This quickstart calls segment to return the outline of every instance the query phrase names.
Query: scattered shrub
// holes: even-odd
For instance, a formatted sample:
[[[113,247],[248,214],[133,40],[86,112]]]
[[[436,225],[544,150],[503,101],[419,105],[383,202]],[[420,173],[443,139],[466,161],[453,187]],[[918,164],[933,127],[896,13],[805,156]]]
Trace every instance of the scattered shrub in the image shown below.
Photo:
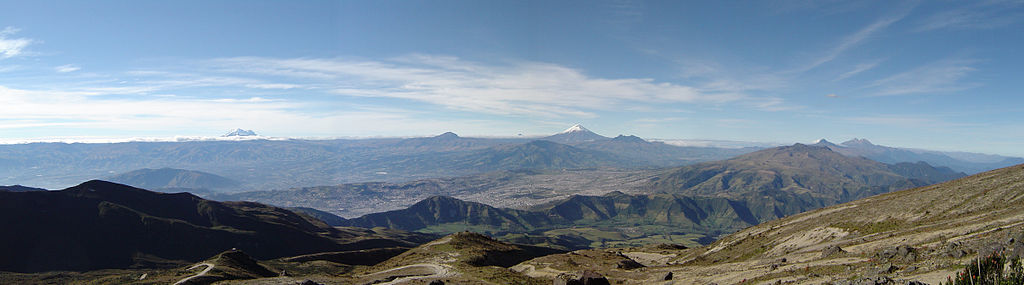
[[[985,257],[973,260],[963,271],[957,273],[955,277],[947,277],[948,285],[1019,285],[1024,284],[1024,268],[1019,258],[1007,258],[1002,251],[997,251]],[[1008,265],[1008,270],[1004,272],[1004,265]]]

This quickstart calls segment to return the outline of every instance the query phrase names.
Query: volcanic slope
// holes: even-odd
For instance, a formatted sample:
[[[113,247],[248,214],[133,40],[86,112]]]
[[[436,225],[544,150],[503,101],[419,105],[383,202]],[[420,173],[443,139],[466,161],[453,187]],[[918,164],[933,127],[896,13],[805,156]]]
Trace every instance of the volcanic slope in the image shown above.
[[[1024,254],[1024,180],[1024,165],[1017,165],[939,184],[879,195],[803,213],[753,226],[725,237],[708,246],[690,249],[674,249],[666,247],[649,247],[614,250],[649,266],[643,271],[627,271],[610,268],[585,268],[599,271],[610,279],[631,283],[731,284],[743,282],[763,283],[842,284],[846,282],[886,282],[904,280],[917,280],[932,284],[943,282],[973,258],[998,250],[1003,250],[1012,256]],[[535,277],[542,277],[583,270],[579,256],[552,255],[525,262],[512,268]]]
[[[284,209],[251,202],[218,202],[205,200],[187,193],[164,194],[104,181],[91,181],[60,191],[0,192],[0,228],[4,229],[0,243],[12,246],[0,252],[0,271],[35,272],[58,270],[87,270],[108,268],[163,267],[201,260],[227,249],[236,248],[245,250],[257,258],[264,259],[315,253],[389,247],[412,247],[433,238],[429,235],[376,231],[358,228],[333,228],[318,220]]]

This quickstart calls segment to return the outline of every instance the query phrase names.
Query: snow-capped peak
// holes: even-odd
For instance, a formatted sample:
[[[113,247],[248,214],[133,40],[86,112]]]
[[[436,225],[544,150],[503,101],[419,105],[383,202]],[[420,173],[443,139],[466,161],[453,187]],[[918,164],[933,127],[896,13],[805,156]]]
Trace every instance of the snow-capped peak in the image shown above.
[[[579,124],[576,124],[562,132],[561,133],[563,134],[577,132],[589,132],[589,130]]]
[[[247,136],[257,136],[257,135],[254,131],[250,130],[244,130],[240,128],[237,129],[226,134],[221,137],[228,137]]]

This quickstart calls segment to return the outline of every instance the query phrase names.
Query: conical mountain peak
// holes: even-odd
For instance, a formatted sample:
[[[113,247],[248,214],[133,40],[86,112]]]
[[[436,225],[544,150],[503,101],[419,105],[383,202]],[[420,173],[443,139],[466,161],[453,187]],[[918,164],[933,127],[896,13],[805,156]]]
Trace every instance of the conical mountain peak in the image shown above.
[[[591,131],[579,124],[576,124],[562,132],[554,135],[543,138],[543,139],[560,143],[579,143],[592,141],[607,140],[610,138],[599,135]]]
[[[580,124],[576,124],[571,127],[560,133],[564,134],[578,132],[592,132]]]
[[[818,146],[822,146],[831,148],[836,147],[841,147],[823,138],[818,140],[813,144],[811,145]]]

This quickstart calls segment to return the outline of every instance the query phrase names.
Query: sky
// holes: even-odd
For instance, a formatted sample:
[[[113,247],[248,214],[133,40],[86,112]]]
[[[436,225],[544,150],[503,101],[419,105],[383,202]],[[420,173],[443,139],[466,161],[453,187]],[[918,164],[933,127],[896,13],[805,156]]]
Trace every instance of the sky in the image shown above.
[[[866,138],[879,145],[1024,156],[1024,19],[1023,1],[668,1],[0,1],[0,141],[63,139],[216,136],[240,127],[273,137],[347,137],[426,136],[452,131],[464,136],[529,136],[556,133],[578,123],[606,137],[623,134],[655,139],[707,139],[791,143]]]

